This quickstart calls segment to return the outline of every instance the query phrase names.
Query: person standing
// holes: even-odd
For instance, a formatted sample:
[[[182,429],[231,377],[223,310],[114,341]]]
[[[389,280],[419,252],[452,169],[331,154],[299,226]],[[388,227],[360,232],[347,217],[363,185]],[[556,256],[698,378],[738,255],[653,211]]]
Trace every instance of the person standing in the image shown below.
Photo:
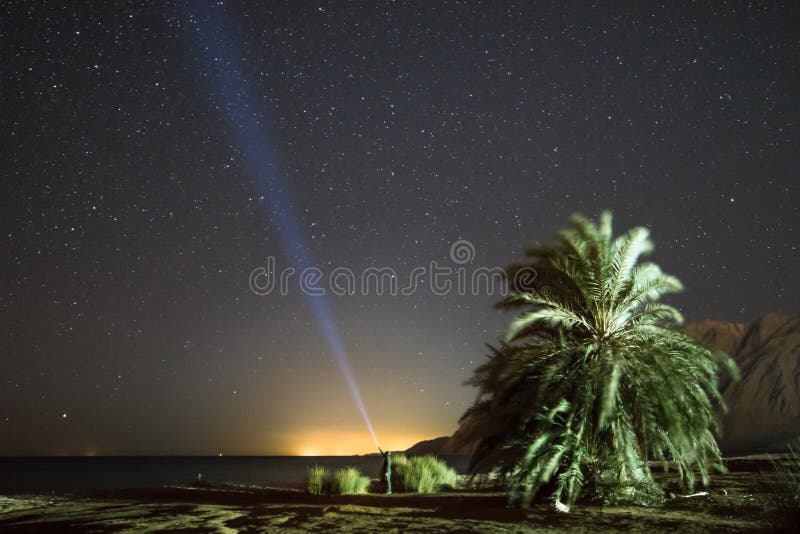
[[[391,451],[383,452],[379,446],[379,450],[384,459],[384,462],[382,467],[383,477],[387,484],[387,488],[386,495],[392,495],[391,482]]]

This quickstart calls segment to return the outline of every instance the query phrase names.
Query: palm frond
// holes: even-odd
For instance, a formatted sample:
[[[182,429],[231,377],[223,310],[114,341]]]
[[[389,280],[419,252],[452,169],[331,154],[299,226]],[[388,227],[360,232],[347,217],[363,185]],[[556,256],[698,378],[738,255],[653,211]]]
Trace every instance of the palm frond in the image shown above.
[[[553,489],[550,497],[571,506],[583,496],[611,503],[626,500],[650,505],[663,497],[646,464],[649,457],[673,465],[688,488],[698,479],[706,484],[712,471],[723,468],[714,435],[719,427],[717,412],[722,403],[716,380],[721,369],[736,377],[736,366],[727,355],[711,350],[675,328],[684,321],[678,309],[658,301],[662,296],[682,290],[680,282],[653,263],[639,261],[654,248],[647,229],[635,228],[614,240],[610,213],[603,212],[597,225],[580,215],[572,216],[572,228],[559,232],[553,244],[536,245],[527,251],[530,264],[510,267],[505,274],[513,294],[498,306],[523,308],[524,312],[512,321],[500,346],[490,348],[490,358],[477,369],[468,383],[481,389],[477,400],[462,418],[479,422],[471,428],[480,442],[471,460],[472,469],[494,469],[508,482],[511,499],[526,504],[548,486]],[[537,273],[532,287],[514,283],[514,274],[526,268]]]

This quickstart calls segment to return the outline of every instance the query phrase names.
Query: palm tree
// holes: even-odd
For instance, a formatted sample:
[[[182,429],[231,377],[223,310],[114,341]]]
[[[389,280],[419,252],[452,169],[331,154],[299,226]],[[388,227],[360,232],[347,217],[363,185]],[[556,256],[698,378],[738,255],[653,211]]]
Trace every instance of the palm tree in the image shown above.
[[[652,263],[638,261],[654,248],[647,229],[638,227],[617,238],[612,237],[611,214],[605,211],[597,225],[579,215],[572,216],[572,228],[558,233],[553,244],[535,246],[527,252],[530,263],[507,269],[512,296],[498,305],[502,307],[522,307],[526,310],[511,323],[505,339],[467,383],[481,388],[478,399],[461,419],[473,421],[479,443],[471,462],[474,472],[497,471],[510,486],[512,500],[527,504],[544,488],[550,488],[557,508],[567,511],[579,497],[589,497],[606,503],[623,502],[654,504],[663,500],[663,491],[654,481],[647,462],[651,457],[675,466],[685,487],[693,488],[697,474],[706,486],[711,470],[724,470],[714,435],[720,429],[715,410],[723,403],[717,387],[717,374],[721,365],[735,375],[736,367],[727,355],[709,349],[676,329],[683,319],[675,308],[658,302],[661,296],[682,290],[680,282]],[[532,284],[523,284],[517,274],[532,268],[536,274]]]

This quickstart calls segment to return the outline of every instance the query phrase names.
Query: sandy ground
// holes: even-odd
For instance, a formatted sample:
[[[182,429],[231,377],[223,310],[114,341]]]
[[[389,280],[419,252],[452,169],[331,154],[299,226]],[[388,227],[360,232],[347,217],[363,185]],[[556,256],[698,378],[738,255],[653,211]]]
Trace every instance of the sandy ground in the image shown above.
[[[359,496],[310,496],[298,490],[259,488],[220,487],[209,488],[175,487],[146,490],[128,490],[81,495],[25,496],[0,496],[0,531],[5,532],[301,532],[541,532],[761,532],[800,531],[800,505],[780,492],[773,473],[763,469],[764,462],[744,462],[727,474],[717,476],[707,496],[684,498],[677,495],[658,508],[579,506],[569,514],[558,513],[545,501],[525,510],[507,506],[506,496],[500,492],[457,491],[432,495],[397,494],[390,496],[375,494]],[[660,476],[668,491],[677,490],[673,476]]]

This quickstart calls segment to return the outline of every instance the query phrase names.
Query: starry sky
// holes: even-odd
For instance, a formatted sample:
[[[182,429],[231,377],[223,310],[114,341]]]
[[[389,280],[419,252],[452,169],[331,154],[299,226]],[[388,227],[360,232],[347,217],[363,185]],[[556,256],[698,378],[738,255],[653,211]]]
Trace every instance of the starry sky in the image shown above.
[[[450,244],[467,239],[475,248],[469,266],[504,266],[518,259],[526,245],[549,238],[575,211],[594,217],[606,207],[614,212],[617,231],[646,224],[657,246],[652,259],[683,281],[687,291],[671,299],[690,321],[711,318],[748,321],[768,311],[798,312],[798,167],[800,111],[800,4],[789,2],[614,3],[612,8],[581,2],[96,2],[92,3],[8,1],[0,6],[2,139],[0,309],[0,454],[342,454],[370,452],[375,448],[308,297],[297,290],[263,296],[250,291],[250,273],[273,257],[279,270],[303,258],[323,271],[389,266],[402,278],[434,261],[451,266]],[[423,287],[410,295],[328,295],[324,300],[383,448],[404,448],[419,440],[450,433],[476,392],[463,384],[512,317],[491,307],[498,297],[486,294],[436,294]]]

